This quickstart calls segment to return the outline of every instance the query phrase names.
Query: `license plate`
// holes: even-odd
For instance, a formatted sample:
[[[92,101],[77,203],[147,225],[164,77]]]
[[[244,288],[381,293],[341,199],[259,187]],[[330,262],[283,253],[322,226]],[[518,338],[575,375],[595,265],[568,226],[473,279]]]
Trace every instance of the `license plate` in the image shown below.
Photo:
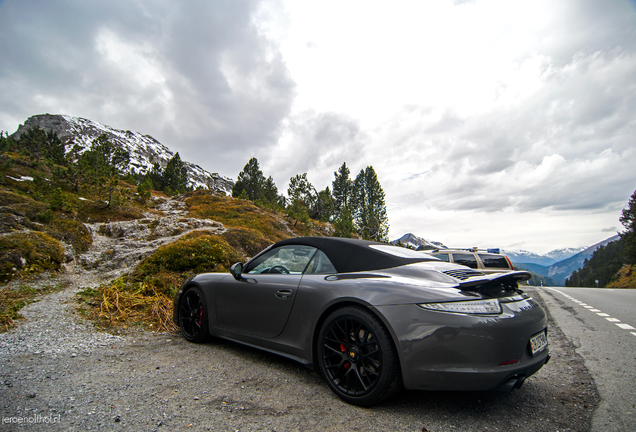
[[[545,331],[543,331],[531,337],[530,342],[531,354],[534,355],[540,352],[545,349],[548,345],[547,335]]]

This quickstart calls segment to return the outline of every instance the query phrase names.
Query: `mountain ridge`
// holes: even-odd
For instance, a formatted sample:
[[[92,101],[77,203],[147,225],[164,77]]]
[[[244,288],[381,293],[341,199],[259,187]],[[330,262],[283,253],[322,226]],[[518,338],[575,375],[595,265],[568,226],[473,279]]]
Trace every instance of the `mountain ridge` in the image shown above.
[[[421,248],[424,249],[446,249],[446,246],[440,242],[428,240],[417,236],[411,233],[408,233],[397,239],[389,242],[394,245],[400,244],[405,247],[408,247],[416,250]]]
[[[151,136],[128,130],[121,130],[84,118],[61,114],[40,114],[29,117],[11,136],[17,140],[24,132],[37,126],[44,130],[55,132],[65,145],[67,153],[73,144],[78,144],[88,149],[92,143],[100,134],[105,134],[112,143],[128,150],[130,157],[130,167],[138,173],[144,174],[150,171],[154,163],[158,163],[163,169],[175,153],[169,148]],[[231,179],[221,176],[217,173],[211,173],[196,164],[187,161],[183,161],[188,173],[189,185],[194,188],[200,187],[231,195],[231,190],[234,183]]]

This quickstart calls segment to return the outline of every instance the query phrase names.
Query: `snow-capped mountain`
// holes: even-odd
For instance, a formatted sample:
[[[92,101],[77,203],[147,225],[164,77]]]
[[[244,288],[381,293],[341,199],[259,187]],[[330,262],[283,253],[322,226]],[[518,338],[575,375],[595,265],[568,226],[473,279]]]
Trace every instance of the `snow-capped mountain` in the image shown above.
[[[412,233],[408,233],[397,239],[390,242],[392,244],[400,244],[405,247],[408,247],[414,249],[444,249],[447,247],[440,242],[435,241],[427,240],[421,237],[416,236]]]
[[[587,247],[581,247],[577,248],[569,248],[557,249],[550,252],[545,255],[553,259],[557,262],[562,261],[571,257],[585,250]]]
[[[544,266],[548,266],[567,259],[586,249],[586,247],[581,247],[579,248],[567,248],[557,249],[543,255],[538,254],[523,250],[502,250],[503,253],[514,263],[538,264]]]
[[[36,126],[46,131],[54,131],[67,146],[66,151],[70,150],[72,143],[88,148],[95,139],[102,134],[106,134],[110,142],[120,146],[128,151],[130,155],[130,168],[139,173],[145,173],[149,171],[154,163],[159,163],[163,168],[175,153],[151,136],[128,130],[119,130],[87,119],[65,115],[54,115],[46,114],[33,116],[26,120],[12,136],[18,138],[23,132]],[[187,161],[183,161],[187,169],[190,183],[194,188],[201,187],[227,194],[231,193],[233,184],[232,180],[207,171],[199,166]]]
[[[531,252],[524,250],[502,249],[501,252],[507,256],[513,263],[519,263],[538,264],[544,266],[548,266],[555,263],[557,261],[555,259],[546,255],[541,255]]]

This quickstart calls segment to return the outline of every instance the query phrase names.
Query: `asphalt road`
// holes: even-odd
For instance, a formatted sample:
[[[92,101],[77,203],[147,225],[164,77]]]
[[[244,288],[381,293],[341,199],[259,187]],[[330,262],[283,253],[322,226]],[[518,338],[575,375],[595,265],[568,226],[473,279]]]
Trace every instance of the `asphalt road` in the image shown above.
[[[554,288],[544,287],[540,292],[551,315],[564,334],[573,342],[577,353],[583,357],[585,364],[594,380],[602,400],[592,419],[592,431],[611,432],[636,431],[636,290],[624,290],[596,288]]]

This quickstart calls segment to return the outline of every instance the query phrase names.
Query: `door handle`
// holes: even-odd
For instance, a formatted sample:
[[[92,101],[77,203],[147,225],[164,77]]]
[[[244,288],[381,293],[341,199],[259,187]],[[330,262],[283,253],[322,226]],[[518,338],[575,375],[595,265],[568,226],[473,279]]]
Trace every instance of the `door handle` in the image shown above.
[[[282,300],[285,300],[292,296],[293,291],[289,289],[281,289],[276,292],[276,297],[277,297]]]

